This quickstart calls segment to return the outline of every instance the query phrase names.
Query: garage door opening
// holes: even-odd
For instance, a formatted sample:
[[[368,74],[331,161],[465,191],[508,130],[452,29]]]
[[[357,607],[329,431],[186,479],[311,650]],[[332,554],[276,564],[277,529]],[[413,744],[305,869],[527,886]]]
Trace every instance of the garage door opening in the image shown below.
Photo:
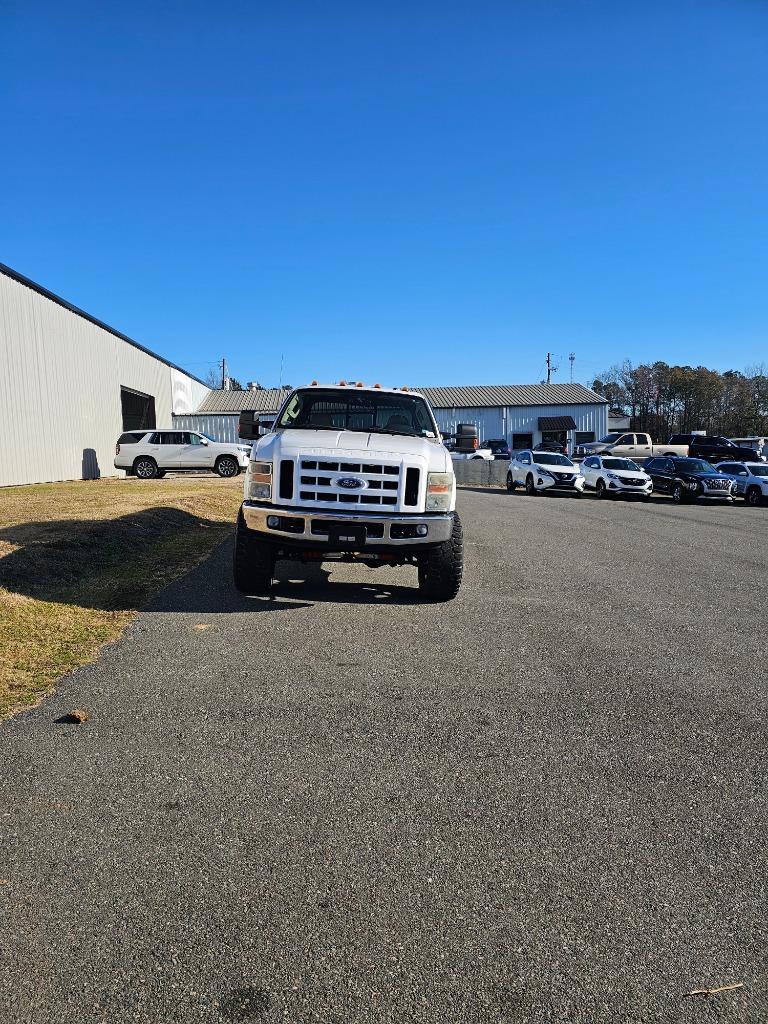
[[[123,431],[156,428],[155,412],[155,397],[121,386],[122,427]]]

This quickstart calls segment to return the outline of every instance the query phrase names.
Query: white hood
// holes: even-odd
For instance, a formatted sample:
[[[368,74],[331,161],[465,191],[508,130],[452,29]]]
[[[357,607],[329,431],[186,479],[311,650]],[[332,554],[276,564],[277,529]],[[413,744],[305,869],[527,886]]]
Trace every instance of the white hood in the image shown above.
[[[341,458],[369,458],[374,455],[401,460],[410,456],[420,458],[435,471],[445,471],[451,468],[450,457],[439,441],[410,436],[340,430],[285,429],[265,436],[259,440],[257,447],[258,456],[265,459],[273,459],[278,448],[281,455],[287,456],[303,454]]]

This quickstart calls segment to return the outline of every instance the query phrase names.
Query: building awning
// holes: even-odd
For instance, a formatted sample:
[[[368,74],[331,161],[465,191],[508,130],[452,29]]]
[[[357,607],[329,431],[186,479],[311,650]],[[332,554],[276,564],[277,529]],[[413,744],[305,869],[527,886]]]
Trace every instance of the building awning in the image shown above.
[[[553,431],[558,430],[567,430],[576,429],[576,424],[574,420],[571,416],[558,416],[556,417],[538,417],[538,424],[539,430]]]

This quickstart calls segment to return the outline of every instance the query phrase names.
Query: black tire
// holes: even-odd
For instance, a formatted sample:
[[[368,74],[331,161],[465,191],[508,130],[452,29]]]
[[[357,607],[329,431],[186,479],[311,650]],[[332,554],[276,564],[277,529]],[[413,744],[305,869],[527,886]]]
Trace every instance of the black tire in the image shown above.
[[[223,455],[218,458],[215,465],[215,470],[221,478],[231,478],[237,476],[240,471],[240,467],[235,456]]]
[[[514,492],[517,485],[511,473],[512,472],[508,472],[506,478],[506,488],[509,493]]]
[[[532,474],[528,474],[526,478],[525,485],[525,491],[526,495],[531,496],[536,496],[537,492],[534,485],[534,479]]]
[[[686,499],[685,493],[682,484],[676,483],[673,488],[672,493],[673,501],[677,504],[683,504]]]
[[[158,468],[156,462],[151,457],[145,456],[141,456],[136,459],[133,466],[133,471],[139,479],[152,479],[158,477]]]
[[[233,574],[235,587],[240,591],[247,594],[268,594],[271,589],[276,559],[276,551],[273,544],[250,531],[246,526],[242,512],[240,510],[237,521],[233,555]]]
[[[751,506],[755,507],[762,504],[763,498],[761,491],[758,487],[752,485],[746,492],[744,496],[745,502]]]
[[[442,602],[454,599],[459,591],[463,574],[463,532],[459,515],[454,513],[452,531],[449,540],[428,549],[420,557],[418,567],[419,588],[422,596],[429,600]]]
[[[603,499],[607,497],[607,489],[604,481],[600,478],[597,482],[596,487],[596,495],[598,499]]]

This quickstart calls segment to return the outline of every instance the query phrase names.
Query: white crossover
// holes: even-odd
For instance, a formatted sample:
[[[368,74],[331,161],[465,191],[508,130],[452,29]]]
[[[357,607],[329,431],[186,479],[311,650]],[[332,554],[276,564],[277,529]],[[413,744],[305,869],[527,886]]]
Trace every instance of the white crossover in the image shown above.
[[[762,462],[721,462],[714,467],[719,472],[729,477],[734,483],[733,494],[739,495],[744,498],[747,503],[756,506],[768,501],[768,465]]]
[[[510,460],[506,481],[508,491],[514,491],[518,485],[523,486],[527,495],[535,495],[551,489],[571,491],[575,496],[581,496],[585,486],[585,480],[580,468],[565,456],[557,453],[532,450],[517,451]]]
[[[651,477],[633,460],[614,456],[593,455],[583,459],[582,470],[587,488],[594,489],[599,498],[631,494],[647,499],[653,490]]]

